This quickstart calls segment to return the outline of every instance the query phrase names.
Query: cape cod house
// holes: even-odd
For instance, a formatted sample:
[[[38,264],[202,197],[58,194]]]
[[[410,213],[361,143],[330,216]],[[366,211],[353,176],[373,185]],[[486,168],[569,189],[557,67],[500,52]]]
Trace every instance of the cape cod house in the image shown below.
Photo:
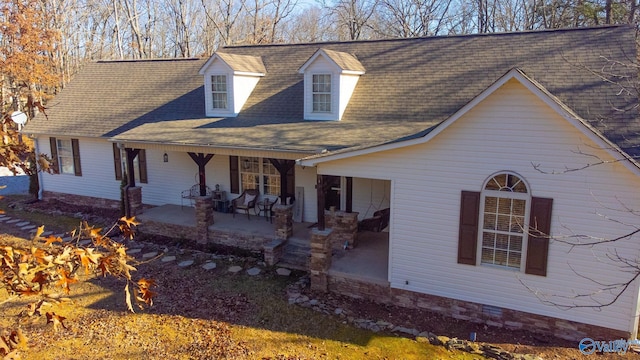
[[[622,260],[635,261],[640,254],[637,235],[640,188],[638,105],[635,33],[631,27],[607,27],[533,32],[307,44],[223,47],[208,59],[101,61],[87,65],[48,105],[48,117],[38,116],[24,130],[35,139],[37,151],[52,154],[60,175],[41,174],[41,196],[107,206],[119,203],[121,178],[128,175],[128,210],[142,218],[144,230],[159,229],[199,240],[262,250],[273,264],[288,241],[297,237],[311,242],[311,287],[441,312],[457,318],[511,328],[525,328],[572,339],[636,336],[640,312],[638,280],[631,281],[623,293],[619,285],[632,278]],[[249,189],[258,189],[258,200],[279,198],[274,223],[228,214],[229,201]],[[358,220],[383,217],[382,233],[356,232]],[[249,236],[242,231],[248,226],[268,226],[265,236]],[[163,208],[171,214],[164,222],[148,214]],[[620,239],[592,246],[574,246],[570,243]],[[243,224],[226,234],[222,224]],[[373,247],[378,257],[361,262]]]

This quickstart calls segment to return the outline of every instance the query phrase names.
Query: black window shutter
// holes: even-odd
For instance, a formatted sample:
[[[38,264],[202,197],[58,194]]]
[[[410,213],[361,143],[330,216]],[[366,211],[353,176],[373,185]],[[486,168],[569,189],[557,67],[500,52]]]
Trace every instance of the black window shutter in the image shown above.
[[[239,173],[239,161],[238,156],[229,156],[230,164],[230,193],[240,194]]]
[[[460,220],[459,227],[458,259],[458,263],[472,265],[476,265],[476,255],[478,236],[479,207],[480,199],[480,192],[462,191],[461,198]]]
[[[54,173],[58,174],[60,171],[58,159],[57,145],[57,141],[55,137],[50,137],[51,161],[52,159],[51,168],[52,168]]]
[[[525,273],[535,275],[546,276],[548,255],[550,227],[551,227],[551,216],[553,199],[547,198],[539,198],[533,197],[531,205],[527,251],[527,255]]]
[[[114,160],[115,176],[116,180],[122,180],[123,176],[122,168],[121,153],[119,147],[118,149],[118,144],[114,143],[113,144],[113,154]]]
[[[71,139],[73,156],[75,175],[76,176],[82,176],[81,163],[80,159],[79,144],[78,139]]]
[[[145,149],[140,149],[138,155],[138,163],[139,169],[140,179],[139,179],[141,183],[148,183],[147,167],[146,160],[146,153]]]

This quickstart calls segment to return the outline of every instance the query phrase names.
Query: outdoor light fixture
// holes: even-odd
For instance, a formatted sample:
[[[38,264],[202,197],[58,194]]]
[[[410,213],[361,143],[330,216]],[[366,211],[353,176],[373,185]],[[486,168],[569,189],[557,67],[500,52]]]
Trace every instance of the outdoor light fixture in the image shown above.
[[[166,164],[168,161],[168,154],[165,152],[163,156],[163,160]]]

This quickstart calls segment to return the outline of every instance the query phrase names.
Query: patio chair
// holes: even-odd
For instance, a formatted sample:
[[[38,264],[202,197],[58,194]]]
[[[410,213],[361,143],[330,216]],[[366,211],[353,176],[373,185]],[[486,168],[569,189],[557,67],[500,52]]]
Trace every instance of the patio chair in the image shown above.
[[[191,207],[192,206],[193,206],[197,197],[201,196],[200,191],[200,184],[194,184],[190,189],[182,191],[181,194],[181,206],[185,206],[184,205],[183,203],[185,199],[189,199]],[[211,196],[213,192],[212,191],[207,185],[206,187],[206,196]]]
[[[235,215],[237,210],[241,210],[245,211],[250,221],[250,214],[249,210],[252,208],[255,214],[255,208],[258,201],[259,190],[255,189],[245,189],[242,194],[231,202],[233,218]]]
[[[383,230],[388,226],[390,218],[390,208],[386,208],[377,211],[373,213],[373,217],[364,219],[358,223],[358,231],[370,231],[379,232]]]

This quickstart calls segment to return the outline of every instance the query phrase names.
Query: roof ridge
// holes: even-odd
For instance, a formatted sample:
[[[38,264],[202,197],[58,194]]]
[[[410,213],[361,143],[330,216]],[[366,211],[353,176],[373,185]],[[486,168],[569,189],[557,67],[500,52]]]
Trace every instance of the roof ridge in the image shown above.
[[[203,58],[192,57],[190,58],[161,58],[139,59],[124,59],[100,60],[94,61],[97,63],[131,63],[148,62],[152,62],[175,61],[193,61],[202,60]]]
[[[318,46],[338,44],[352,44],[365,43],[388,42],[399,42],[417,40],[453,38],[485,37],[523,35],[554,32],[573,32],[584,31],[601,30],[611,28],[633,28],[628,24],[611,24],[598,26],[563,28],[553,29],[544,29],[486,33],[462,34],[436,35],[420,37],[394,38],[362,40],[330,41],[309,42],[295,43],[281,43],[259,44],[231,45],[219,47],[219,50],[226,49],[250,48],[269,47],[275,47],[314,46]]]

